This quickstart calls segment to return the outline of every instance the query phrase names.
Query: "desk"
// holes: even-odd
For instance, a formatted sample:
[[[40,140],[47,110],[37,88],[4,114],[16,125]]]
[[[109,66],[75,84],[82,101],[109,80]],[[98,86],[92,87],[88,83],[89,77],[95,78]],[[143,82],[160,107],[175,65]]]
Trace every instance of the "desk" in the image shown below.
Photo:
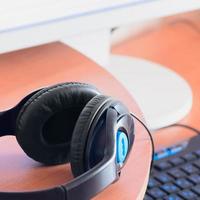
[[[192,88],[193,92],[193,106],[190,114],[180,122],[200,129],[200,65],[200,24],[199,11],[189,13],[180,15],[169,18],[164,19],[162,23],[158,26],[151,28],[134,37],[128,39],[122,43],[113,47],[113,52],[119,54],[143,58],[159,63],[170,68],[175,71],[181,75],[188,81]],[[157,149],[173,144],[185,139],[189,138],[195,134],[190,131],[186,130],[182,128],[169,128],[155,133],[154,138]]]
[[[130,109],[133,112],[140,117],[142,116],[138,107],[127,91],[105,70],[72,49],[60,43],[53,43],[51,44],[11,53],[0,55],[0,72],[1,76],[0,83],[0,111],[5,110],[10,108],[15,105],[23,97],[28,93],[35,89],[60,82],[73,81],[89,82],[95,85],[104,93],[115,97],[122,100]],[[40,164],[28,158],[22,151],[17,144],[14,137],[3,137],[0,141],[0,191],[23,191],[46,188],[65,183],[70,180],[72,176],[69,165],[65,165],[49,167]],[[136,138],[132,153],[128,162],[124,168],[120,180],[111,186],[95,198],[97,200],[118,200],[142,199],[145,191],[148,179],[149,169],[151,158],[151,143],[148,135],[144,129],[136,123]]]

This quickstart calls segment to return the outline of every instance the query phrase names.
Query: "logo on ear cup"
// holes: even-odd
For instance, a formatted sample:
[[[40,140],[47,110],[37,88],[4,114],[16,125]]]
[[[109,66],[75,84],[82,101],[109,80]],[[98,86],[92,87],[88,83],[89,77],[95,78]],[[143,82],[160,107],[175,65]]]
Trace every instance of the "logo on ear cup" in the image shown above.
[[[128,151],[129,147],[127,135],[123,132],[122,131],[118,131],[117,134],[117,153],[116,157],[118,165],[119,164],[123,164],[126,158]]]
[[[126,152],[125,139],[123,137],[122,142],[122,155],[125,156],[126,156]]]

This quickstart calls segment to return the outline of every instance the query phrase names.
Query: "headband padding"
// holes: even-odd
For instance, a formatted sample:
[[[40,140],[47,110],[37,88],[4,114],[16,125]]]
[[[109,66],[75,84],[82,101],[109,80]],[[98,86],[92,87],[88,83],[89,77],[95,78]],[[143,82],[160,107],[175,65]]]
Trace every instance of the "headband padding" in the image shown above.
[[[103,95],[99,95],[97,96],[96,96],[88,102],[88,103],[84,108],[81,113],[78,119],[72,136],[71,147],[71,151],[70,156],[71,154],[70,161],[71,167],[73,174],[75,177],[80,175],[86,171],[85,166],[85,149],[87,144],[87,140],[89,135],[89,130],[91,126],[92,121],[95,117],[97,114],[99,109],[104,105],[108,98],[108,97]]]
[[[70,144],[73,131],[75,125],[80,113],[86,104],[95,96],[99,94],[96,88],[90,85],[78,83],[65,83],[63,84],[56,85],[41,90],[30,98],[22,108],[18,116],[16,123],[16,136],[19,143],[22,148],[26,154],[37,161],[47,164],[59,164],[64,163],[69,161],[69,156]]]

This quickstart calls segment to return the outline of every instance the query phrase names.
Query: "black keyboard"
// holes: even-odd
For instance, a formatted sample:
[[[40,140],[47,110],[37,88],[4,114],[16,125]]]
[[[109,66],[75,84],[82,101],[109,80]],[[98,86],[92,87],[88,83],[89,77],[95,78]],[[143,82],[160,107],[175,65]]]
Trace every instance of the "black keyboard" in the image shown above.
[[[154,164],[152,172],[149,181],[148,186],[144,200],[153,200],[157,199],[158,200],[200,200],[200,136],[196,136],[189,141],[165,149],[159,152],[155,153],[154,158]]]

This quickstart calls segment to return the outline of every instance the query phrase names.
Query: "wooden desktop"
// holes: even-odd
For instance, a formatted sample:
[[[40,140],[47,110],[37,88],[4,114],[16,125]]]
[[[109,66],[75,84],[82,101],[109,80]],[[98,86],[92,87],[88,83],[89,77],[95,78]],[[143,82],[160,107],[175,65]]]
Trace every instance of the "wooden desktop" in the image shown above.
[[[0,55],[0,72],[1,76],[0,83],[0,110],[3,111],[11,108],[17,104],[21,99],[31,92],[39,88],[62,82],[75,81],[91,83],[95,85],[105,94],[110,95],[123,101],[133,113],[142,118],[140,110],[131,96],[112,75],[76,51],[60,43],[54,43],[42,46]],[[42,189],[52,187],[56,185],[63,184],[72,179],[72,175],[69,165],[53,166],[45,166],[28,158],[18,145],[14,137],[11,136],[1,137],[0,144],[0,191],[22,191]],[[136,122],[136,140],[129,160],[123,169],[120,180],[95,197],[95,199],[113,200],[120,199],[142,199],[147,185],[152,151],[149,136],[143,127]]]

